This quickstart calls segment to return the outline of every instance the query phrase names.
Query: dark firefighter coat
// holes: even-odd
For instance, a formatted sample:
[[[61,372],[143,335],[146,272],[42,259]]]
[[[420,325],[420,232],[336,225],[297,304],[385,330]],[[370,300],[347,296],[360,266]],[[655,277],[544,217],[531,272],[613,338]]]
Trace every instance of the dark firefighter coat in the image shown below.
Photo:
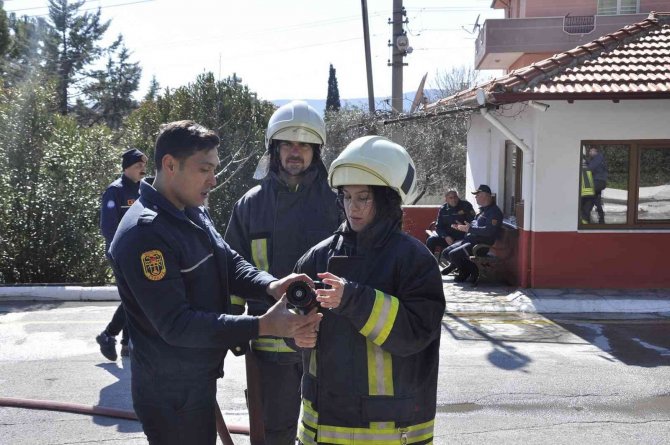
[[[432,443],[436,402],[441,322],[445,307],[441,276],[434,258],[422,243],[399,230],[397,222],[381,220],[359,234],[350,230],[346,221],[334,236],[320,243],[304,255],[296,266],[296,272],[303,272],[316,280],[316,273],[327,270],[347,280],[340,307],[325,312],[320,325],[317,347],[303,352],[303,416],[299,425],[299,438],[303,444],[326,443],[340,444],[347,443],[365,444],[410,443],[423,444]]]
[[[111,243],[118,225],[124,215],[139,196],[139,182],[135,183],[124,175],[123,175],[108,186],[102,196],[101,204],[100,225],[101,232],[105,240],[107,250]]]
[[[132,358],[133,376],[151,380],[164,379],[180,381],[184,384],[221,377],[223,370],[223,360],[227,350],[248,342],[258,336],[258,318],[250,316],[231,316],[230,292],[250,298],[267,299],[266,288],[275,278],[265,272],[259,271],[229,248],[214,228],[208,214],[202,208],[187,208],[182,213],[149,184],[142,182],[140,197],[122,219],[108,254],[113,266],[120,295],[124,306],[133,343]]]
[[[261,184],[251,189],[235,204],[225,236],[225,240],[233,249],[258,268],[280,278],[291,273],[297,261],[308,249],[329,236],[336,230],[340,220],[340,212],[336,203],[336,195],[327,184],[325,167],[319,161],[305,175],[296,190],[291,190],[281,181],[276,173],[272,171],[262,180]],[[252,347],[262,359],[271,361],[300,362],[300,356],[294,349],[288,346],[284,339],[272,337],[262,337],[252,342]],[[263,314],[270,305],[254,302],[249,302],[248,312],[253,315]],[[243,311],[244,300],[234,297],[232,302],[238,305],[238,314]]]

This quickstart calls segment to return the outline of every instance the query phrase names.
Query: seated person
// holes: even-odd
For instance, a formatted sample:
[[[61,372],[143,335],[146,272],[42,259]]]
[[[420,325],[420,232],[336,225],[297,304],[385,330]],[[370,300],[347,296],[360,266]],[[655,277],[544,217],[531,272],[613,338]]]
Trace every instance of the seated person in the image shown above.
[[[443,249],[464,238],[466,234],[451,227],[455,224],[464,224],[472,221],[475,216],[475,212],[471,203],[460,199],[456,190],[449,190],[445,195],[445,203],[439,210],[436,221],[435,234],[428,237],[425,244],[432,253],[436,253],[438,247]]]
[[[483,184],[473,193],[480,208],[476,218],[472,223],[458,224],[452,226],[465,234],[463,240],[456,242],[447,248],[445,253],[449,258],[450,266],[443,271],[448,273],[457,268],[460,272],[453,281],[457,282],[463,282],[472,277],[473,286],[477,284],[479,272],[476,266],[469,258],[472,253],[472,248],[477,244],[483,243],[492,245],[499,236],[502,227],[503,213],[495,204],[490,187]]]

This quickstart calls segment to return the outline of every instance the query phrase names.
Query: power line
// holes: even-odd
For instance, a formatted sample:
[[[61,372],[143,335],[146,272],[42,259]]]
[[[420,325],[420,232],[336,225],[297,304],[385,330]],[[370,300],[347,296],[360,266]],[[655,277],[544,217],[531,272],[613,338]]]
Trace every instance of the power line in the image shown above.
[[[100,9],[104,9],[122,6],[126,6],[144,3],[154,2],[156,0],[137,0],[131,2],[99,6],[95,7],[84,8],[79,11],[83,11],[82,12]],[[20,8],[12,10],[5,11],[9,13],[14,13],[22,11],[34,10],[41,9],[48,9],[48,6],[37,6],[39,7]],[[48,12],[43,14],[22,14],[31,17],[40,17],[47,16]]]

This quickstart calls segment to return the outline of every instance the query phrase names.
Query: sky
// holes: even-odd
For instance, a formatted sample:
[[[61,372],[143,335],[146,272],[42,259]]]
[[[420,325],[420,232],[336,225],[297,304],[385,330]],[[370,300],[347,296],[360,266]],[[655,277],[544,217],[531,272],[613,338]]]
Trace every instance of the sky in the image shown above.
[[[368,97],[360,0],[150,0],[87,0],[82,9],[95,11],[100,6],[103,19],[112,21],[105,38],[108,43],[121,33],[126,45],[132,52],[132,60],[140,62],[143,71],[139,94],[144,95],[153,75],[162,87],[177,87],[193,81],[199,73],[210,71],[222,79],[234,73],[262,99],[326,99],[330,63],[335,67],[341,99]],[[486,18],[502,18],[502,11],[490,9],[491,0],[404,0],[408,22],[405,27],[413,52],[406,57],[403,78],[405,92],[415,91],[423,75],[428,73],[427,89],[434,85],[435,76],[454,67],[473,66],[475,33],[470,34],[478,16],[480,25]],[[391,96],[391,68],[386,65],[391,56],[388,41],[391,37],[392,0],[368,0],[374,94],[378,97]],[[46,16],[48,0],[4,0],[5,10],[19,15]]]

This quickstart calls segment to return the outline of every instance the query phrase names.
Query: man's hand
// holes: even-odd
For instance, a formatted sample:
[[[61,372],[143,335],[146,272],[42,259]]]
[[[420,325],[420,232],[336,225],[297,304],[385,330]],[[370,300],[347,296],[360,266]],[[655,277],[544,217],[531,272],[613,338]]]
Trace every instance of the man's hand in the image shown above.
[[[259,317],[259,336],[270,336],[299,338],[303,344],[309,342],[309,338],[317,331],[322,315],[314,311],[306,315],[300,315],[289,311],[286,305],[286,297],[284,296],[264,314]]]
[[[462,232],[468,233],[470,227],[470,223],[465,222],[467,223],[463,224],[456,224],[452,225],[453,228]]]
[[[313,325],[309,325],[299,330],[294,337],[295,344],[301,348],[314,348],[316,345],[318,334],[318,326],[320,322],[320,317],[315,328]],[[317,308],[314,308],[310,313],[310,315],[317,312]],[[323,316],[320,313],[319,316]]]
[[[453,244],[455,240],[454,239],[454,238],[450,236],[446,236],[445,238],[444,236],[445,241],[449,246]]]
[[[310,277],[304,274],[298,274],[292,273],[292,274],[272,282],[267,286],[266,292],[276,300],[280,300],[290,284],[295,281],[304,281],[308,283],[313,287],[314,286],[313,282]]]

